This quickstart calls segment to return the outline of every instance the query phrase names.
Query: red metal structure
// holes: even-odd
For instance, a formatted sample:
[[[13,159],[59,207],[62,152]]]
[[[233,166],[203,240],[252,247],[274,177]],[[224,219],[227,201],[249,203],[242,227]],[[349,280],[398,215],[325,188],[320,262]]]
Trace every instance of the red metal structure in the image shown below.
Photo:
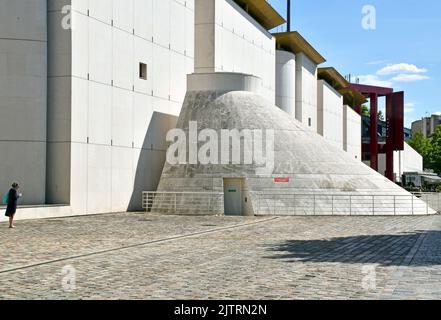
[[[363,144],[363,152],[370,154],[371,169],[378,171],[378,155],[386,153],[386,177],[394,182],[394,151],[400,151],[404,150],[404,139],[403,135],[404,129],[404,92],[396,92],[391,88],[387,88],[374,86],[355,84],[350,84],[350,88],[357,90],[367,98],[370,98],[370,144]],[[386,144],[379,144],[378,134],[377,130],[378,126],[378,97],[386,97],[386,113],[387,133]],[[361,115],[361,106],[357,106],[356,111]]]

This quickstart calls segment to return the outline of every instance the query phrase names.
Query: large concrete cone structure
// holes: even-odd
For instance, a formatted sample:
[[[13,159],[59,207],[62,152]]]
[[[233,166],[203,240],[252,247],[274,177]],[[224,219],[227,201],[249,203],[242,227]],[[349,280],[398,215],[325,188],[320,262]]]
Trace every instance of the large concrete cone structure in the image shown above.
[[[327,143],[323,137],[309,129],[292,117],[259,95],[261,84],[260,79],[252,76],[232,73],[216,73],[188,75],[188,90],[177,125],[187,135],[186,164],[166,164],[158,188],[158,192],[184,193],[170,201],[171,195],[158,195],[153,203],[152,209],[157,212],[179,214],[224,214],[228,204],[224,202],[224,197],[229,191],[224,185],[229,178],[241,179],[241,213],[247,215],[325,215],[330,214],[351,215],[391,215],[434,214],[435,212],[424,203],[358,160],[352,158],[346,152]],[[274,168],[267,173],[256,161],[249,164],[232,164],[231,158],[228,164],[187,164],[191,157],[191,147],[195,148],[196,144],[188,143],[192,125],[197,122],[198,131],[210,129],[220,137],[222,130],[262,130],[264,151],[271,143],[265,140],[265,132],[274,131]],[[201,204],[201,195],[196,193],[217,193],[222,196],[220,201],[215,201],[207,194],[205,203]],[[197,147],[202,147],[206,142],[198,142]],[[242,138],[242,158],[245,143]],[[206,206],[210,200],[210,211]]]

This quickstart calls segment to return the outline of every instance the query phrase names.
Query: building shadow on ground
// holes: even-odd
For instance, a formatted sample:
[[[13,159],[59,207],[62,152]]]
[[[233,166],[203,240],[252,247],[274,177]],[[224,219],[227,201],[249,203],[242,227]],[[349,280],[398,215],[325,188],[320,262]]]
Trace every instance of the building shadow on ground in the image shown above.
[[[412,266],[426,266],[441,265],[441,231],[419,231],[415,232],[394,235],[365,235],[314,240],[289,240],[268,249],[274,255],[266,257],[269,259],[278,259],[290,262],[329,263],[364,264],[376,264],[384,266],[401,266],[416,247],[422,244],[421,248],[424,252],[418,251],[416,257],[410,261]],[[424,240],[422,242],[420,236],[424,236]],[[424,242],[429,241],[430,245]]]

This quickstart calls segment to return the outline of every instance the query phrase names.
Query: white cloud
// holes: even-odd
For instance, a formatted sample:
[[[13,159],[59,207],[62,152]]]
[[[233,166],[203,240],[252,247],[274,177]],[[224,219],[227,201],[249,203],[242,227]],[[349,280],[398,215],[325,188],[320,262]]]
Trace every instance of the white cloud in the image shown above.
[[[400,64],[391,64],[377,71],[377,75],[383,76],[397,74],[414,74],[425,73],[429,71],[426,69],[418,68],[416,65],[412,64],[402,63],[398,63]]]
[[[404,106],[404,112],[407,113],[413,113],[415,109],[415,104],[413,103],[406,103]]]
[[[387,60],[381,60],[377,61],[371,61],[366,64],[370,65],[375,65],[386,64],[387,62]]]
[[[391,79],[391,81],[400,82],[412,82],[430,79],[428,76],[421,75],[417,74],[399,74]]]
[[[374,75],[363,75],[358,77],[361,84],[376,86],[385,87],[392,87],[393,85],[392,81],[385,80],[381,80],[378,76]]]

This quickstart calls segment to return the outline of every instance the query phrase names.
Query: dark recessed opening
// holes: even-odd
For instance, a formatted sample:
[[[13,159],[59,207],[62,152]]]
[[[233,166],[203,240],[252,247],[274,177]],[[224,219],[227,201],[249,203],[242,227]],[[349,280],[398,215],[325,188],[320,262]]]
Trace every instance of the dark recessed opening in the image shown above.
[[[147,80],[147,64],[143,63],[139,63],[139,78],[145,80]]]

